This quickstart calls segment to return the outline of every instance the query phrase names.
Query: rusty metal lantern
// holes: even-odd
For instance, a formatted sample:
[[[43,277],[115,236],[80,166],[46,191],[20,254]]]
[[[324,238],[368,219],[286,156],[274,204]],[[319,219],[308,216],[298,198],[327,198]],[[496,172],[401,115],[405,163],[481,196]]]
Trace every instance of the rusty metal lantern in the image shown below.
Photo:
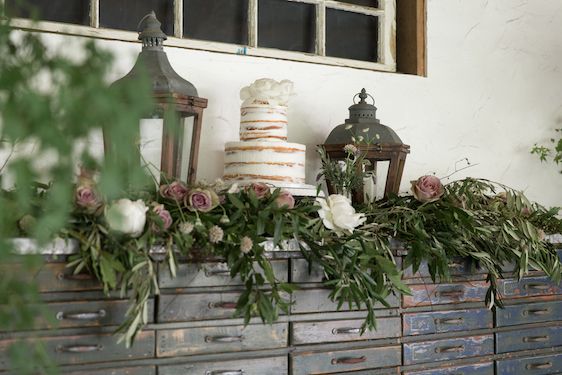
[[[368,167],[375,176],[379,170],[378,166],[381,162],[388,164],[387,176],[378,176],[384,186],[384,198],[388,197],[392,193],[397,194],[399,189],[407,154],[410,152],[410,146],[404,144],[395,132],[389,127],[380,123],[376,116],[376,109],[373,97],[364,89],[354,96],[354,104],[349,107],[350,117],[342,124],[333,129],[322,146],[331,160],[344,160],[348,154],[343,150],[346,144],[354,144],[364,156],[364,160],[369,160]],[[363,203],[365,199],[362,186],[351,193],[355,203]],[[371,143],[362,143],[357,140],[358,135],[367,139],[375,140]],[[335,191],[328,180],[328,191],[332,195]],[[372,104],[366,103],[369,96],[372,100]],[[355,103],[356,97],[359,97],[359,102]]]
[[[161,138],[161,142],[157,142],[156,148],[160,148],[160,172],[169,178],[186,180],[191,183],[195,182],[202,122],[203,112],[207,105],[207,99],[199,97],[196,89],[193,84],[187,81],[174,71],[163,49],[163,41],[168,39],[161,29],[161,23],[157,20],[154,10],[141,19],[138,27],[139,33],[138,39],[142,41],[142,50],[139,54],[132,70],[125,76],[113,83],[112,86],[122,85],[131,80],[136,80],[143,75],[149,78],[153,97],[156,107],[147,120],[142,118],[140,126],[154,127],[152,122],[160,123],[160,127],[154,132]],[[104,133],[104,144],[107,155],[110,142]]]

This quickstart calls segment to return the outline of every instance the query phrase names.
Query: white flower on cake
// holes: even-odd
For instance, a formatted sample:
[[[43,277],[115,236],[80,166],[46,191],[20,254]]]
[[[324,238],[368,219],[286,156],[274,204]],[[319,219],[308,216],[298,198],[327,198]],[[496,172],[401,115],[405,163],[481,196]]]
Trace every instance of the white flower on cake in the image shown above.
[[[344,233],[352,233],[355,228],[365,222],[366,218],[362,213],[357,214],[351,203],[350,199],[340,194],[332,194],[327,199],[321,198],[317,198],[316,200],[320,205],[321,207],[318,211],[319,216],[323,221],[324,226],[329,229],[333,230],[336,234],[340,235]]]
[[[240,97],[243,102],[242,106],[247,106],[253,104],[265,104],[275,106],[287,106],[290,97],[293,91],[293,83],[288,80],[283,80],[279,82],[275,80],[267,78],[263,78],[257,80],[252,84],[241,89],[240,93]]]

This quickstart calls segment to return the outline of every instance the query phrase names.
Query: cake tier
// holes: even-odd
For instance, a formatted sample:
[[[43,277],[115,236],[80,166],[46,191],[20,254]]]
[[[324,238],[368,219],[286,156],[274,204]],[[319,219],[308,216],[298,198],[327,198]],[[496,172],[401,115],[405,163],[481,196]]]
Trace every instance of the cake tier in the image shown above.
[[[263,182],[278,185],[282,183],[304,184],[305,180],[305,156],[306,146],[301,144],[282,142],[273,142],[254,141],[250,142],[226,142],[225,154],[224,180],[231,182]]]
[[[240,141],[273,141],[282,142],[287,140],[287,107],[283,106],[277,106],[253,104],[254,105],[246,106],[241,108],[240,137]]]

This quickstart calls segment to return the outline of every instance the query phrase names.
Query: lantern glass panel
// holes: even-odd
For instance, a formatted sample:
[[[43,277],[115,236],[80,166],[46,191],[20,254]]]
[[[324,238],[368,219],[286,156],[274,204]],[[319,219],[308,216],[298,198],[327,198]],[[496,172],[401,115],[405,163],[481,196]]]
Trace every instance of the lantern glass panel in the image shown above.
[[[180,177],[182,181],[187,181],[188,177],[189,168],[191,164],[192,152],[193,130],[194,130],[195,116],[180,119],[183,124],[183,135],[182,146],[180,150],[181,154],[181,173]]]
[[[372,161],[372,163],[376,165],[376,199],[384,198],[386,184],[390,165],[390,161]]]
[[[161,160],[162,149],[163,127],[163,118],[151,118],[149,119],[141,119],[139,125],[140,129],[139,152],[140,150],[141,165],[147,169],[151,175],[155,177],[158,182],[160,178]]]

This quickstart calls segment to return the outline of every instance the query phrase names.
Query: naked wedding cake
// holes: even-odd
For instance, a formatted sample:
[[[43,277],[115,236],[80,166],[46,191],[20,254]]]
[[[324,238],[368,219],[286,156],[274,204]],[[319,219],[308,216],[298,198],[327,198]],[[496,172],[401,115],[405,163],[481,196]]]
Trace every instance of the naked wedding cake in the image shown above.
[[[293,83],[286,80],[279,82],[269,79],[259,79],[249,86],[242,89],[239,95],[243,101],[241,108],[240,135],[240,142],[226,142],[225,152],[224,180],[233,183],[248,184],[254,182],[262,182],[277,187],[300,189],[311,189],[310,185],[305,185],[305,158],[306,146],[301,144],[287,142],[287,104],[292,91]]]

